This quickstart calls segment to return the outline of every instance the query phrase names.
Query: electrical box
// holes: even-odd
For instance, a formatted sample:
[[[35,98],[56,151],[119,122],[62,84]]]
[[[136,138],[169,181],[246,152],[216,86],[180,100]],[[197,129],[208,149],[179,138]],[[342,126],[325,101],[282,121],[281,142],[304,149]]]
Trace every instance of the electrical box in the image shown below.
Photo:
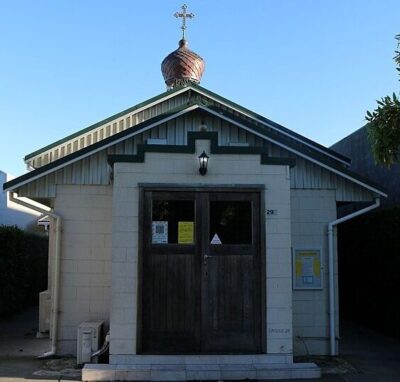
[[[47,332],[48,334],[50,327],[50,322],[51,300],[49,290],[47,290],[39,293],[39,325],[38,332],[42,334],[46,333]]]
[[[101,345],[101,337],[102,333],[103,321],[97,321],[93,322],[84,322],[80,324],[78,328],[77,341],[77,364],[92,363],[96,363],[97,361],[91,357],[93,353],[100,349]]]

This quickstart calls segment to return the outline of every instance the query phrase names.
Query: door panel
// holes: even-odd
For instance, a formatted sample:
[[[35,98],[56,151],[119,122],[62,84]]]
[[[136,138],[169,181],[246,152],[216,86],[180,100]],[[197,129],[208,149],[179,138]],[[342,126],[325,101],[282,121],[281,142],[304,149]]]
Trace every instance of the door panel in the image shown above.
[[[198,240],[196,232],[196,218],[200,208],[194,193],[188,193],[146,192],[145,201],[143,268],[142,317],[142,353],[165,354],[193,353],[199,351],[200,311],[200,290],[201,276]],[[179,244],[178,227],[180,221],[192,222],[194,234],[192,243]],[[168,228],[163,241],[161,232],[157,233],[152,224],[153,221],[158,222],[165,222]]]
[[[206,196],[204,212],[210,219],[205,219],[203,226],[204,231],[209,233],[203,241],[202,312],[202,350],[206,352],[233,353],[260,352],[261,348],[260,329],[260,280],[259,251],[259,196],[255,193],[248,194],[232,193],[211,193]],[[221,241],[212,244],[216,234]]]
[[[245,353],[261,351],[260,281],[259,194],[234,192],[156,192],[146,191],[144,204],[142,302],[142,352],[157,354],[212,353]],[[221,244],[210,244],[215,233],[219,237]],[[193,241],[190,235],[191,226],[193,222]],[[162,232],[168,226],[168,234]]]
[[[198,302],[195,301],[199,299],[198,293],[199,287],[198,266],[195,255],[185,254],[170,254],[168,255],[152,255],[147,270],[147,277],[144,288],[146,297],[143,302],[143,306],[146,313],[143,321],[144,331],[143,351],[157,353],[179,353],[194,352],[198,350],[196,335],[196,322],[199,318]]]

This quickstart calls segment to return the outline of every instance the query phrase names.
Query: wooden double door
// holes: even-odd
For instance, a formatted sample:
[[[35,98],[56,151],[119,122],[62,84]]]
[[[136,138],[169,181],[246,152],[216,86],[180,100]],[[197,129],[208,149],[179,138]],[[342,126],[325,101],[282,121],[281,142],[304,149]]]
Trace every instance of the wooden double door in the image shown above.
[[[145,354],[188,354],[205,353],[209,354],[254,353],[261,352],[261,300],[260,231],[260,192],[162,191],[144,191],[143,210],[142,255],[140,332],[139,351]]]

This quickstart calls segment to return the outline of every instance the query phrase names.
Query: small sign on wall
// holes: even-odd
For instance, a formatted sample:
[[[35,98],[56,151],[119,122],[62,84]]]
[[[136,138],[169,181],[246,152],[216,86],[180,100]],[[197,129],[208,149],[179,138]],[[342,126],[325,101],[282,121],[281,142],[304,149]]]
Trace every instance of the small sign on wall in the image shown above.
[[[293,248],[293,260],[292,264],[293,270],[293,289],[322,289],[322,270],[321,253],[321,249],[303,249]]]

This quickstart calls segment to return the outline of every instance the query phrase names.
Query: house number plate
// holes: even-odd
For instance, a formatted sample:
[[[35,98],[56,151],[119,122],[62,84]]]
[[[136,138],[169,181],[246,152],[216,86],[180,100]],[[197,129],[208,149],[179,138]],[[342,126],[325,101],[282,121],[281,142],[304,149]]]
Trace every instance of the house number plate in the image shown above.
[[[278,210],[276,209],[267,209],[266,211],[266,215],[269,216],[276,216],[278,214]]]

